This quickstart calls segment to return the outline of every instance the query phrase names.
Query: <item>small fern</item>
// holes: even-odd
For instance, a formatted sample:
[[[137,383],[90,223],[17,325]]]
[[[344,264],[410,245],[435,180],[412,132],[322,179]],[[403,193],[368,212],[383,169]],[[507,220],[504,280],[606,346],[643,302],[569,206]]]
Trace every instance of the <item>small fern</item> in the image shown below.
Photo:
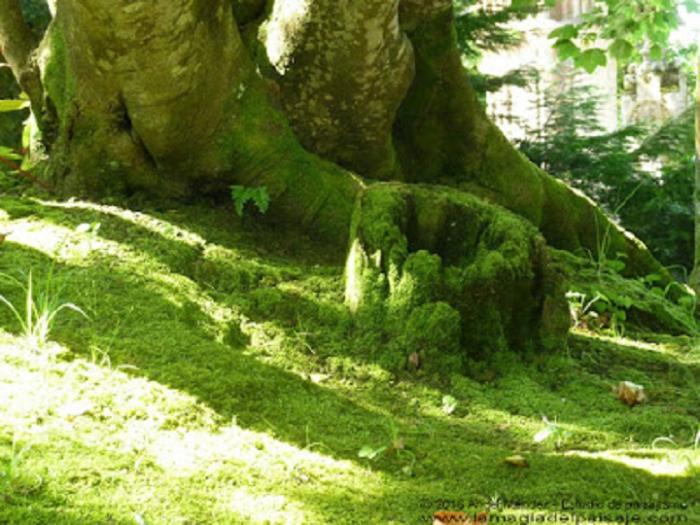
[[[235,206],[236,213],[242,218],[246,204],[250,202],[254,203],[260,212],[264,214],[268,210],[270,202],[270,198],[267,190],[265,186],[257,187],[248,187],[239,185],[231,186],[231,196]]]

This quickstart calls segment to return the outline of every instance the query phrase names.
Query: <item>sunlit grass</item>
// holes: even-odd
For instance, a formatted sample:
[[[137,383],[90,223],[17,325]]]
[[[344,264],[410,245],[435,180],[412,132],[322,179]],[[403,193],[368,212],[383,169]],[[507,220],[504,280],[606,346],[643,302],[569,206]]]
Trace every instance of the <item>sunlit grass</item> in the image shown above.
[[[36,283],[31,269],[26,278],[25,283],[8,274],[0,274],[0,280],[22,290],[24,297],[21,305],[15,305],[0,293],[0,304],[4,305],[13,315],[18,324],[26,346],[30,349],[38,351],[44,349],[48,342],[51,329],[58,315],[64,312],[73,312],[87,319],[87,314],[79,307],[72,303],[61,302],[59,289],[57,291],[51,271],[44,279],[43,283]]]
[[[689,449],[659,451],[652,449],[638,449],[630,451],[622,450],[609,450],[595,453],[579,451],[568,452],[566,455],[588,458],[597,458],[622,464],[634,468],[642,470],[656,476],[686,477],[695,474],[700,466],[700,451]]]
[[[330,482],[342,484],[362,479],[366,489],[377,487],[378,477],[349,462],[336,460],[314,451],[289,445],[266,434],[243,429],[233,421],[226,421],[192,397],[150,381],[82,359],[47,364],[22,349],[10,335],[0,333],[0,394],[4,402],[0,416],[0,443],[4,437],[13,441],[4,462],[13,479],[21,477],[32,479],[46,466],[61,483],[72,477],[71,470],[80,471],[87,458],[71,457],[71,453],[85,453],[102,468],[110,469],[115,462],[125,464],[120,482],[144,489],[155,474],[161,481],[159,494],[153,494],[154,499],[176,501],[179,493],[194,479],[205,478],[214,484],[208,498],[222,519],[301,523],[314,514],[302,512],[304,506],[282,494],[274,494],[274,485],[296,477],[300,480],[321,477]],[[112,504],[121,509],[139,501],[138,492],[127,495],[120,490],[108,487],[97,489],[100,503],[95,510],[98,514],[109,510]],[[140,512],[156,522],[175,523],[184,520],[186,502],[180,502],[165,515],[152,516],[145,507]],[[69,454],[61,465],[42,465],[42,458],[52,458],[62,450]],[[5,497],[16,497],[23,487],[5,487]],[[99,469],[89,474],[100,478]],[[71,504],[83,505],[79,498]]]
[[[357,335],[343,307],[342,263],[329,262],[323,249],[304,239],[287,239],[267,230],[245,231],[228,213],[197,206],[164,212],[131,212],[118,206],[17,200],[0,197],[0,230],[12,232],[0,250],[0,273],[31,267],[43,275],[51,267],[64,285],[59,299],[82,307],[92,319],[57,315],[47,346],[57,358],[47,361],[21,348],[9,310],[0,311],[0,384],[0,467],[12,469],[12,483],[3,485],[0,523],[149,523],[420,523],[445,500],[484,509],[495,495],[554,503],[527,509],[553,511],[560,497],[575,494],[590,498],[697,500],[697,458],[690,432],[697,432],[700,355],[694,354],[691,339],[677,338],[655,343],[576,335],[569,352],[528,363],[512,358],[508,367],[485,383],[458,374],[444,378],[397,375],[382,368],[354,343]],[[620,380],[638,381],[648,389],[650,403],[632,409],[617,401],[611,388]],[[531,467],[517,470],[503,461],[509,455],[523,454]],[[357,455],[365,447],[389,449],[372,460]],[[21,290],[1,289],[15,305],[22,297]],[[655,443],[655,438],[674,435],[675,445]],[[450,412],[443,407],[447,394],[455,401]],[[699,508],[687,515],[700,521]],[[391,451],[393,441],[405,448]]]

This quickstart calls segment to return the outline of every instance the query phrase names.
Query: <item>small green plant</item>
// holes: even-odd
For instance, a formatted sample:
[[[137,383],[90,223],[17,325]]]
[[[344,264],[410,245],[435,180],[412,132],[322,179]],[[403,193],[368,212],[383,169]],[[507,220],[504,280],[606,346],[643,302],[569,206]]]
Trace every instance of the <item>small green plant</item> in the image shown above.
[[[591,300],[586,293],[575,291],[569,291],[566,295],[574,324],[577,328],[584,328],[594,331],[611,330],[615,336],[620,337],[624,335],[627,318],[627,312],[634,302],[628,297],[618,293],[611,289],[604,292],[600,289],[594,289]]]
[[[231,196],[235,206],[236,213],[242,218],[246,203],[253,202],[260,212],[264,214],[269,209],[270,199],[266,186],[256,187],[248,187],[239,185],[231,186]]]
[[[442,399],[442,410],[444,414],[448,415],[452,415],[455,411],[458,405],[458,401],[454,397],[450,395],[445,395]]]
[[[37,291],[31,269],[27,278],[26,284],[6,274],[0,275],[1,278],[21,288],[24,293],[24,307],[22,312],[2,294],[0,294],[0,303],[4,304],[12,313],[19,324],[22,335],[30,348],[39,350],[44,347],[48,341],[49,335],[58,314],[65,310],[71,310],[88,319],[87,314],[73,303],[61,303],[57,298],[52,272],[50,272],[41,288]]]
[[[358,457],[372,461],[385,454],[394,454],[398,459],[408,458],[408,463],[404,464],[401,469],[402,473],[408,476],[412,476],[416,460],[415,454],[406,448],[404,438],[400,436],[397,427],[391,424],[391,438],[389,443],[378,447],[368,446],[363,446],[358,453]]]
[[[557,449],[561,447],[565,438],[569,436],[569,432],[562,428],[556,421],[552,422],[545,416],[542,418],[544,425],[533,437],[533,443],[540,444],[549,441],[554,440],[555,446]]]
[[[618,251],[613,258],[609,257],[609,252],[612,242],[612,236],[611,234],[613,226],[612,222],[607,222],[602,238],[600,237],[599,232],[598,217],[596,214],[596,231],[597,257],[595,261],[599,280],[603,270],[607,269],[617,273],[621,273],[625,269],[626,265],[625,259],[627,255]],[[613,217],[617,217],[622,210],[635,195],[642,185],[638,184],[615,208],[612,212]]]
[[[7,493],[11,492],[20,475],[21,464],[27,452],[31,449],[31,445],[20,446],[15,435],[12,441],[9,457],[0,464],[0,493]]]
[[[36,130],[36,122],[33,115],[30,113],[29,117],[24,121],[21,139],[21,148],[14,148],[0,145],[0,172],[5,171],[15,176],[20,177],[41,188],[52,193],[53,188],[48,184],[35,176],[32,171],[35,166],[34,161],[30,153],[31,147],[32,137]],[[0,100],[0,113],[23,111],[30,108],[29,98],[25,93],[21,93],[18,99],[4,99]]]
[[[363,446],[358,453],[358,457],[365,459],[373,460],[388,450],[388,446],[383,446],[377,447],[367,446]]]
[[[665,287],[661,287],[662,278],[659,274],[653,273],[639,279],[651,293],[659,297],[673,301],[669,293],[674,287],[678,286],[676,282],[672,281],[668,283]],[[690,287],[681,287],[682,293],[675,301],[680,307],[692,317],[696,311],[697,299],[695,292]]]

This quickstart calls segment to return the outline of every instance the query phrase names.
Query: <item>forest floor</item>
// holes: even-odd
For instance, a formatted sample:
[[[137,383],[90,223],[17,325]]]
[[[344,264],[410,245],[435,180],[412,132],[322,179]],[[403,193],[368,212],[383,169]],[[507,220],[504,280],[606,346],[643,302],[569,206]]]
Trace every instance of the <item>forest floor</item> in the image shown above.
[[[624,338],[578,330],[559,354],[526,360],[504,354],[495,370],[481,370],[477,379],[456,372],[450,378],[387,372],[372,359],[380,349],[362,348],[361,339],[343,306],[342,253],[330,253],[312,242],[236,219],[232,211],[196,205],[172,207],[143,204],[140,213],[116,206],[0,196],[0,232],[10,233],[0,246],[0,293],[24,315],[27,284],[31,278],[33,304],[46,313],[71,302],[88,316],[65,307],[55,315],[47,341],[37,325],[33,340],[25,335],[6,304],[0,311],[0,524],[83,524],[431,523],[430,515],[440,509],[479,511],[491,508],[491,523],[537,523],[556,515],[561,523],[575,523],[573,515],[598,519],[589,523],[700,523],[700,338],[654,334]],[[612,388],[625,379],[645,386],[648,402],[631,408],[618,400]],[[512,466],[505,458],[521,455],[528,466]]]

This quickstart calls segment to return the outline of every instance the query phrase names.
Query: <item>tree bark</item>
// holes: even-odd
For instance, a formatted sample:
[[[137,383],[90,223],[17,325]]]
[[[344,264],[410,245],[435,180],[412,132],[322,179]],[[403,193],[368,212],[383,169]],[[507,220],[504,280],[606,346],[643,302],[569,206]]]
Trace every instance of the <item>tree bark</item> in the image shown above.
[[[29,97],[35,114],[41,116],[44,112],[43,95],[38,68],[32,57],[35,46],[34,38],[30,29],[23,17],[19,0],[0,0],[0,52],[4,57],[13,72],[18,83]]]
[[[341,245],[346,235],[359,182],[337,166],[305,151],[298,143],[283,114],[273,103],[268,82],[258,74],[242,41],[228,1],[182,0],[175,2],[164,0],[137,4],[123,0],[66,0],[60,4],[43,44],[43,71],[47,94],[57,108],[61,125],[50,167],[56,185],[62,185],[67,193],[97,194],[140,189],[183,197],[199,191],[226,191],[231,184],[266,185],[272,199],[271,218],[293,223]]]
[[[694,209],[695,239],[695,248],[694,267],[690,277],[690,286],[695,290],[696,295],[700,294],[700,52],[698,52],[696,58],[697,67],[696,72],[695,109],[695,176],[693,197]]]
[[[306,0],[302,1],[222,0],[61,0],[39,52],[45,97],[57,115],[57,134],[51,145],[48,174],[66,193],[95,195],[135,190],[182,196],[204,192],[226,192],[231,184],[267,187],[271,200],[269,219],[287,227],[298,227],[342,249],[349,243],[347,301],[359,314],[391,328],[407,323],[414,328],[397,338],[401,352],[418,345],[433,353],[443,346],[466,348],[474,354],[509,348],[559,347],[566,332],[568,315],[558,272],[546,257],[543,240],[535,227],[556,247],[595,253],[602,248],[626,253],[630,273],[664,272],[643,246],[609,221],[592,202],[539,170],[514,149],[480,109],[457,50],[451,0]],[[424,333],[443,333],[453,334],[449,340],[424,339]]]
[[[279,87],[284,110],[303,145],[320,155],[368,177],[387,180],[401,178],[395,157],[391,134],[397,111],[413,78],[414,59],[412,45],[399,25],[399,0],[365,0],[361,2],[346,2],[334,0],[315,0],[292,8],[288,3],[277,1],[266,20],[260,25],[260,36],[269,66],[270,76]]]
[[[22,123],[24,116],[20,113],[15,112],[5,114],[0,117],[0,145],[17,149],[21,148]],[[12,72],[8,67],[0,67],[0,99],[17,99],[20,91]],[[5,63],[4,57],[0,53],[0,65]]]

